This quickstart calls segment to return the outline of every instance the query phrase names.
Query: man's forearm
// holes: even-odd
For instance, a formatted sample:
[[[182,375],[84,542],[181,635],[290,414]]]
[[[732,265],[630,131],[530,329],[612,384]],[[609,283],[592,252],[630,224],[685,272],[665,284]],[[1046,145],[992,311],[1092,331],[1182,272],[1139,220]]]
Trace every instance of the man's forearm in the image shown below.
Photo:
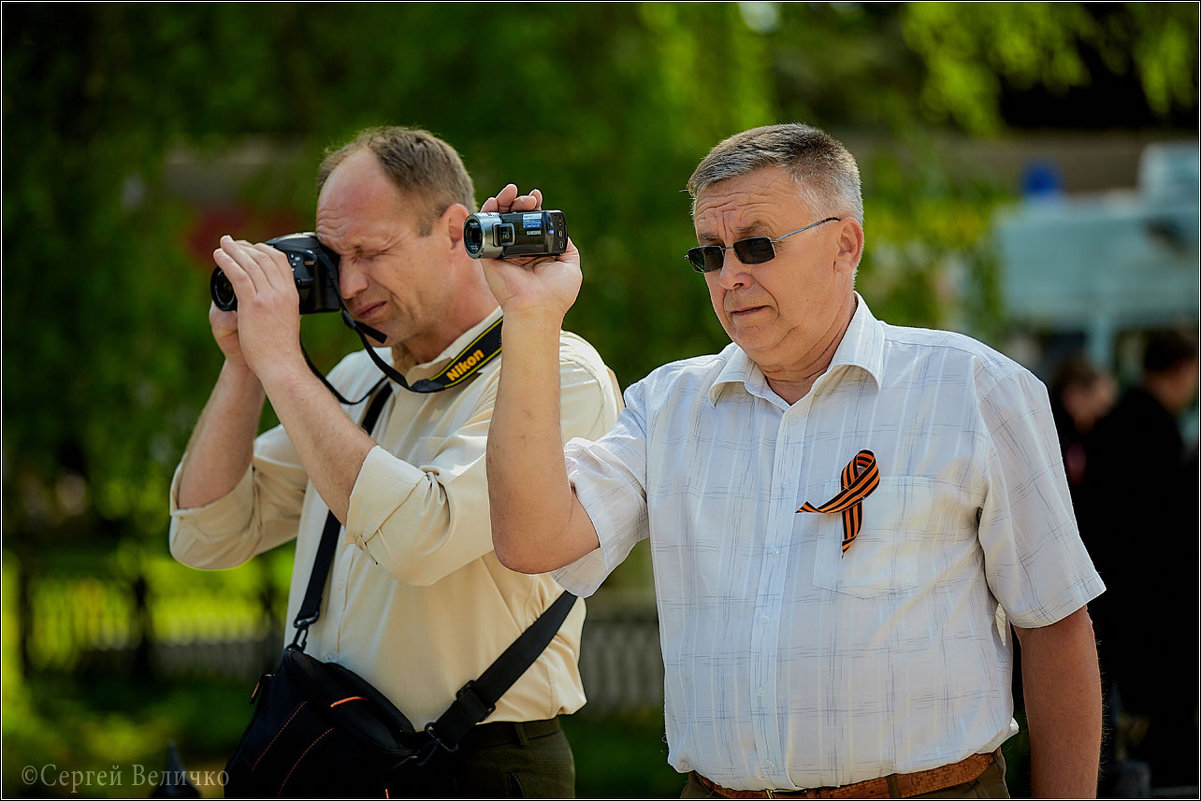
[[[560,423],[559,330],[557,322],[540,319],[507,318],[505,322],[505,347],[498,393],[486,448],[493,541],[498,558],[509,568],[525,572],[541,572],[565,565],[595,547],[595,534],[573,495],[566,472]]]
[[[1022,647],[1022,679],[1031,743],[1032,789],[1035,797],[1090,798],[1096,796],[1101,738],[1101,689],[1094,633],[1085,607],[1055,624],[1038,629],[1016,629]]]
[[[226,362],[194,431],[182,462],[177,501],[179,508],[197,508],[211,503],[232,491],[251,463],[255,438],[265,396],[264,390],[256,376],[245,367]]]
[[[350,496],[366,456],[375,445],[371,437],[350,419],[328,389],[302,363],[291,369],[276,369],[264,376],[263,381],[272,406],[318,493],[338,519],[345,523],[349,514]]]

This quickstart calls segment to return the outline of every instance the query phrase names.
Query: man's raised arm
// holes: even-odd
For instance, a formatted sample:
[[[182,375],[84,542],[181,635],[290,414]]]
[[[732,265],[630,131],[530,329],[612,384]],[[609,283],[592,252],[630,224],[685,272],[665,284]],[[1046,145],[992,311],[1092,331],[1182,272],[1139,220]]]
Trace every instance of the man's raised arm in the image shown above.
[[[527,573],[541,573],[567,565],[600,546],[595,528],[570,485],[565,467],[560,421],[559,337],[563,318],[578,293],[582,279],[578,251],[569,241],[567,251],[557,259],[546,257],[517,260],[484,260],[486,278],[504,313],[501,377],[487,444],[487,466],[493,542],[497,556],[508,568]],[[537,190],[521,196],[512,183],[482,205],[482,211],[528,211],[541,207],[541,193]]]
[[[192,508],[206,505],[229,493],[242,478],[253,457],[253,446],[265,397],[263,387],[242,356],[237,329],[237,314],[231,311],[222,311],[212,304],[209,316],[214,338],[225,356],[225,361],[215,387],[196,426],[182,461],[176,502],[180,508]]]

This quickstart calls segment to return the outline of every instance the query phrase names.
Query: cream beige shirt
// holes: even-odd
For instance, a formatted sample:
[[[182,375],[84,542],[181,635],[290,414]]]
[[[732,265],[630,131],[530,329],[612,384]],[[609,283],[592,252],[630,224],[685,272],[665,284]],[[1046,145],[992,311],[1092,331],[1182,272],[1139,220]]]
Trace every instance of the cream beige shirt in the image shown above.
[[[417,728],[439,717],[465,682],[479,676],[562,591],[549,575],[529,576],[511,571],[499,564],[492,547],[485,469],[485,444],[497,390],[502,352],[464,386],[424,395],[395,386],[373,433],[377,445],[367,456],[351,493],[348,522],[334,558],[319,619],[310,629],[306,652],[320,659],[335,661],[357,672],[386,694]],[[230,568],[298,536],[284,640],[291,642],[293,621],[303,598],[327,512],[284,429],[276,427],[257,438],[252,466],[231,494],[199,509],[178,509],[178,469],[171,490],[171,550],[176,559],[197,568]],[[577,665],[585,603],[580,599],[551,645],[500,701],[488,722],[537,720],[575,711],[586,702]],[[565,331],[561,336],[562,436],[598,438],[614,424],[621,403],[619,390],[596,351],[582,339]],[[328,376],[345,397],[358,399],[382,377],[379,370],[362,350],[345,358]],[[407,382],[432,377],[501,314],[498,310],[451,344],[437,359],[405,370]],[[357,423],[365,412],[366,402],[347,411]]]

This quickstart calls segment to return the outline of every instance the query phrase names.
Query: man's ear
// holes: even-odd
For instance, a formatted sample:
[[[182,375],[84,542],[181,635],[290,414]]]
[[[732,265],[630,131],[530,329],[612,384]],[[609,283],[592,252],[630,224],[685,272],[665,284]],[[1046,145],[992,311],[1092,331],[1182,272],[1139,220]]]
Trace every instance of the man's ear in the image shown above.
[[[469,213],[464,205],[456,203],[449,206],[443,213],[439,221],[439,226],[444,226],[452,249],[460,247],[462,243],[464,225]]]
[[[845,217],[839,222],[838,247],[835,260],[835,269],[853,273],[858,266],[863,254],[864,244],[864,234],[863,229],[859,222],[853,217]]]

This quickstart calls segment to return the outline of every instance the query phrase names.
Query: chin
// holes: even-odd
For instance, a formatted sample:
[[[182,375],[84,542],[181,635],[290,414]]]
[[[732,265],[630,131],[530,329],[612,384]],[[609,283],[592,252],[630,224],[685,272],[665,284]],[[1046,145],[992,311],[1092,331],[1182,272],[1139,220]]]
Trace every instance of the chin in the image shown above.
[[[753,349],[756,345],[760,345],[768,339],[767,333],[763,328],[759,327],[740,328],[734,326],[730,326],[725,329],[732,341],[739,345],[745,349]]]
[[[731,336],[731,340],[736,344],[755,361],[761,356],[767,353],[780,344],[779,336],[770,336],[768,331],[757,330],[752,332],[744,332]]]

